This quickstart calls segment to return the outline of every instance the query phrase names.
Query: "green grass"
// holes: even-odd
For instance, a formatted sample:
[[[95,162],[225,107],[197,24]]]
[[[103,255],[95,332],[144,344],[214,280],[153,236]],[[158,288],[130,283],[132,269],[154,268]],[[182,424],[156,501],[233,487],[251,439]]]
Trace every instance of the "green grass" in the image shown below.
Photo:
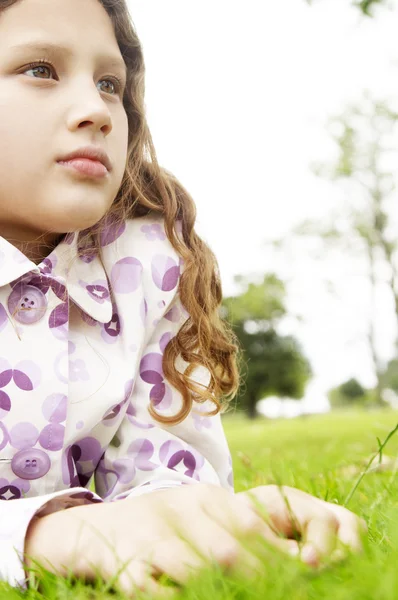
[[[342,504],[350,494],[366,461],[379,450],[378,437],[382,442],[398,423],[398,412],[386,411],[364,413],[346,411],[330,415],[312,416],[291,420],[269,421],[262,419],[251,422],[236,414],[224,416],[224,424],[234,461],[236,492],[257,486],[280,482],[286,485],[299,488],[327,501]],[[350,556],[341,563],[315,570],[292,558],[270,550],[264,562],[264,573],[256,579],[246,580],[236,574],[227,575],[215,569],[203,571],[192,583],[181,589],[175,588],[175,598],[186,600],[238,599],[299,600],[398,600],[398,477],[390,472],[368,472],[360,482],[350,500],[348,507],[366,520],[369,530],[363,553]],[[42,594],[32,589],[24,594],[4,584],[0,587],[0,598],[11,600],[18,598],[89,599],[127,598],[114,593],[104,592],[102,583],[87,585],[49,576],[43,579]],[[382,454],[398,457],[398,432],[388,442]],[[353,465],[359,467],[356,475],[348,471]],[[135,597],[144,599],[151,597],[142,593]]]

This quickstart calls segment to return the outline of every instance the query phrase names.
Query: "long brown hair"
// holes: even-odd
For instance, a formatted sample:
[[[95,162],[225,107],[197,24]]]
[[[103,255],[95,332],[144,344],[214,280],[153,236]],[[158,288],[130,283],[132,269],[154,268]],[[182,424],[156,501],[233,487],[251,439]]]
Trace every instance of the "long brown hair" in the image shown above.
[[[222,289],[217,260],[212,251],[194,230],[196,215],[195,203],[189,193],[171,173],[159,165],[146,118],[144,101],[145,89],[145,67],[142,48],[129,13],[125,0],[99,0],[111,19],[120,50],[126,64],[128,73],[127,85],[123,102],[128,118],[129,138],[126,168],[119,191],[110,209],[101,220],[87,231],[87,238],[91,238],[91,242],[86,244],[84,239],[80,239],[81,248],[87,247],[90,253],[96,250],[101,257],[101,229],[106,219],[111,218],[115,223],[153,213],[162,214],[164,221],[166,234],[171,244],[183,259],[184,267],[179,283],[179,293],[181,301],[189,316],[174,338],[170,340],[164,351],[162,367],[165,377],[182,395],[183,404],[179,413],[169,417],[159,415],[150,404],[148,411],[155,420],[165,424],[174,425],[183,421],[192,409],[193,401],[203,403],[209,400],[215,404],[215,409],[205,414],[210,416],[225,411],[230,400],[236,395],[239,385],[238,357],[240,358],[238,340],[229,325],[220,318],[219,309],[222,299]],[[204,367],[210,373],[210,382],[207,388],[194,382],[189,376],[198,367]],[[184,373],[179,372],[174,365],[179,355],[189,364]],[[0,12],[15,4],[22,0],[0,0]],[[180,221],[181,236],[176,229],[176,221]]]

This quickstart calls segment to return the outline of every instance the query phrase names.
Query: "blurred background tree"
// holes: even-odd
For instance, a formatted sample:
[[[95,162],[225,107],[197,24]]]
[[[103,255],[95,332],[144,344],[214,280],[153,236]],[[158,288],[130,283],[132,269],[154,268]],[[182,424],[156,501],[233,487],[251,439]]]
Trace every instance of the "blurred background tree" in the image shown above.
[[[384,406],[383,393],[387,381],[384,375],[386,366],[377,353],[377,327],[380,316],[376,304],[376,294],[381,285],[388,289],[392,302],[388,308],[396,324],[395,331],[398,331],[398,221],[396,215],[396,199],[393,194],[396,188],[394,172],[384,168],[388,163],[395,167],[397,148],[390,145],[398,119],[398,114],[384,103],[374,100],[369,92],[365,91],[361,102],[347,107],[341,115],[332,117],[328,120],[327,127],[336,145],[336,159],[328,163],[316,162],[310,167],[317,176],[342,184],[346,192],[344,205],[323,221],[305,220],[292,230],[289,235],[272,242],[273,246],[280,251],[304,240],[313,239],[315,251],[306,251],[307,256],[312,256],[315,260],[324,259],[332,252],[339,254],[341,260],[358,259],[366,266],[371,308],[367,329],[367,337],[376,380],[376,384],[372,398],[377,405]]]
[[[383,389],[387,389],[391,390],[398,395],[398,357],[393,357],[388,363],[385,369],[382,374],[382,383]]]
[[[392,6],[385,0],[352,0],[352,5],[360,10],[362,14],[366,16],[371,17],[375,16],[375,9],[379,6],[388,7]],[[316,2],[320,2],[322,0],[306,0],[307,3],[311,5]]]
[[[328,396],[332,408],[351,407],[363,407],[372,402],[372,392],[364,388],[355,378],[352,378],[329,391]]]
[[[237,408],[241,409],[252,419],[257,416],[256,405],[258,401],[270,395],[287,396],[298,400],[303,397],[306,385],[312,373],[310,365],[297,340],[291,336],[281,336],[276,329],[282,318],[286,315],[285,298],[286,290],[283,282],[273,274],[266,274],[260,283],[255,283],[242,276],[236,276],[235,281],[243,288],[240,295],[224,298],[221,308],[221,315],[228,320],[238,338],[243,353],[242,384],[239,392],[235,399]]]
[[[307,221],[301,224],[293,234],[306,235],[318,235],[329,245],[337,242],[347,247],[347,240],[352,252],[354,238],[360,238],[363,251],[367,254],[373,306],[379,281],[377,275],[380,258],[387,264],[390,273],[388,283],[394,303],[395,316],[398,324],[398,294],[397,239],[396,235],[391,235],[391,218],[383,206],[383,200],[395,190],[392,173],[383,171],[380,167],[383,151],[381,142],[383,134],[388,134],[396,123],[398,114],[381,103],[371,101],[371,111],[366,115],[357,107],[348,108],[346,114],[329,121],[342,125],[339,135],[333,136],[339,147],[340,156],[334,165],[314,165],[314,172],[318,175],[334,180],[345,178],[355,181],[365,188],[371,203],[366,215],[351,210],[351,227],[342,232],[332,225],[321,230],[321,224]],[[398,395],[398,339],[396,343],[396,356],[391,359],[385,367],[379,359],[376,347],[376,331],[377,315],[374,309],[369,323],[368,337],[377,383],[374,390],[366,390],[354,377],[330,391],[328,395],[332,407],[350,404],[383,405],[383,391],[391,390]],[[374,17],[377,8],[393,8],[392,3],[387,0],[351,0],[353,6],[359,9],[362,14],[368,17]],[[360,138],[358,120],[355,127],[352,120],[359,116],[366,119],[365,127],[371,130],[373,136],[371,144],[362,152],[362,142]],[[311,5],[322,0],[305,0]],[[365,91],[365,98],[370,100],[370,95]],[[281,240],[273,242],[280,246]],[[373,185],[370,183],[373,175]]]
[[[367,337],[376,380],[376,388],[368,390],[353,377],[330,391],[328,395],[331,406],[360,405],[364,407],[385,405],[382,392],[386,389],[398,390],[398,354],[385,366],[377,353],[376,334],[378,317],[375,305],[376,291],[382,280],[389,287],[398,324],[398,236],[391,214],[385,204],[395,189],[394,174],[382,168],[383,160],[387,153],[397,151],[383,144],[384,139],[394,128],[398,115],[384,103],[375,101],[365,92],[363,102],[347,107],[343,113],[329,120],[328,125],[337,150],[336,160],[328,164],[313,164],[312,169],[315,174],[331,181],[339,181],[359,189],[362,201],[359,207],[352,201],[353,195],[349,191],[345,214],[335,214],[326,222],[305,221],[295,228],[288,237],[270,242],[274,248],[282,249],[300,238],[316,238],[321,241],[323,259],[331,249],[340,251],[344,256],[359,257],[366,263],[372,310],[367,326]],[[238,406],[252,418],[256,416],[256,402],[271,395],[299,399],[303,398],[306,386],[312,374],[311,367],[296,337],[279,335],[278,325],[287,314],[285,283],[274,274],[267,274],[260,283],[254,283],[242,276],[236,276],[235,280],[242,288],[240,295],[223,298],[221,313],[231,324],[242,347],[244,365],[241,388],[235,400]],[[351,0],[351,4],[367,17],[374,17],[377,7],[390,8],[389,0]],[[319,3],[323,0],[305,0],[310,4]],[[385,266],[389,274],[387,279],[379,274],[386,272]],[[316,259],[320,258],[318,249]]]

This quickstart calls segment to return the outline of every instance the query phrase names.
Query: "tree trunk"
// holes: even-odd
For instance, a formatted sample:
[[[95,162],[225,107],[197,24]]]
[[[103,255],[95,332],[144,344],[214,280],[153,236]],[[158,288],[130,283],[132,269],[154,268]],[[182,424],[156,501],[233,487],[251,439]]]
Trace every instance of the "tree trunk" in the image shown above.
[[[250,420],[251,419],[255,419],[258,415],[256,408],[257,399],[255,394],[250,394],[249,396],[249,400],[247,410],[247,414]]]
[[[374,372],[376,377],[375,396],[376,405],[379,406],[383,405],[382,394],[383,388],[381,378],[382,369],[378,357],[376,346],[376,315],[375,296],[377,284],[375,257],[375,246],[370,239],[368,245],[368,252],[370,268],[371,300],[371,313],[369,325],[369,331],[368,336],[371,354],[374,368]]]

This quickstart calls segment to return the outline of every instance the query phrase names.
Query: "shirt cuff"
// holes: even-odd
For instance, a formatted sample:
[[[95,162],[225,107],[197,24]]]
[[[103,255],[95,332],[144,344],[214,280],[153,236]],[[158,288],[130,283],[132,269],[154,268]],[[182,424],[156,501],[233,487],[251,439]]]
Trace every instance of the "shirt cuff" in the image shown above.
[[[154,492],[155,491],[163,489],[168,489],[174,487],[179,487],[183,485],[189,485],[201,483],[199,481],[192,479],[189,481],[163,480],[145,483],[130,490],[124,492],[114,497],[111,501],[121,500],[130,497],[135,497]]]

